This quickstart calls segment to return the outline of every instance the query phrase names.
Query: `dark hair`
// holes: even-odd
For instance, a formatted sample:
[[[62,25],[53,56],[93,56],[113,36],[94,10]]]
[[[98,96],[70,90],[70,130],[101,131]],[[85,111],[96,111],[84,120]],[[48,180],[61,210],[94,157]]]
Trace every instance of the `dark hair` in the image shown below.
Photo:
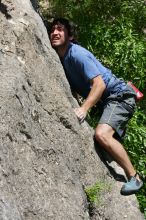
[[[60,24],[64,25],[68,32],[68,34],[70,37],[74,37],[73,38],[72,42],[77,43],[77,41],[75,39],[77,36],[76,30],[77,26],[78,25],[76,25],[71,21],[67,20],[69,19],[61,18],[57,18],[55,19],[54,19],[52,23],[51,23],[49,27],[48,34],[50,35],[52,29],[54,25]]]

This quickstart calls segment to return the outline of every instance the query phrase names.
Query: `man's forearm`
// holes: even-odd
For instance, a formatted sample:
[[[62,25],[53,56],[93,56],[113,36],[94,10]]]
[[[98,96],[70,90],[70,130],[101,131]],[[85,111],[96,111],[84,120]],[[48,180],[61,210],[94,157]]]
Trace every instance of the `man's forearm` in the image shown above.
[[[76,115],[80,122],[83,122],[87,114],[88,110],[96,104],[100,99],[106,87],[106,86],[101,76],[98,76],[93,79],[92,78],[91,84],[92,82],[92,87],[90,92],[87,98],[84,102],[81,107],[77,108],[74,109]]]
[[[93,85],[89,94],[87,98],[83,104],[82,105],[83,108],[87,111],[95,105],[100,99],[105,89],[105,84],[100,75],[98,78],[98,79],[93,81]]]

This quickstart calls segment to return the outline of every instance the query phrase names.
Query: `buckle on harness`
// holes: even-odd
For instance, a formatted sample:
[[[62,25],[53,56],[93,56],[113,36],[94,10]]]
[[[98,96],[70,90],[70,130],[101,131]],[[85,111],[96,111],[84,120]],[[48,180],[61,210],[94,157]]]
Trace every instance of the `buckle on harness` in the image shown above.
[[[136,92],[136,100],[139,101],[143,98],[144,94],[141,92],[140,91],[133,83],[129,81],[127,84]]]

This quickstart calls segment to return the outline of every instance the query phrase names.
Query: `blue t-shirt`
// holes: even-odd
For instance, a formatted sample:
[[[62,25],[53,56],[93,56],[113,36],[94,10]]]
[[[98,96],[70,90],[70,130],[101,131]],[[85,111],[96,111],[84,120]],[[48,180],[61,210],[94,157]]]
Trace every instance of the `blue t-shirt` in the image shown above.
[[[124,81],[116,77],[110,70],[105,67],[97,60],[93,54],[86,49],[76,44],[70,43],[68,48],[64,56],[61,60],[64,68],[65,70],[66,76],[70,84],[71,88],[75,91],[80,95],[85,98],[87,97],[91,89],[91,87],[90,80],[99,75],[101,75],[106,87],[105,91],[102,97],[102,99],[104,99],[108,97],[108,96],[112,94],[116,94],[122,91],[126,88],[126,85]]]

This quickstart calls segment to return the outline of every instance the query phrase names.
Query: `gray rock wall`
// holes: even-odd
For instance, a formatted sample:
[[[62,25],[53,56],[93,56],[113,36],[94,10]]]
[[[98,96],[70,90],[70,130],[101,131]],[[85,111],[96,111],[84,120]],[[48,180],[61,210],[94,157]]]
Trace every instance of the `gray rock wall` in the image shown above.
[[[73,109],[77,104],[71,94],[69,86],[64,74],[64,72],[57,55],[50,45],[46,30],[39,15],[35,12],[29,0],[2,0],[0,4],[0,220],[70,220],[109,219],[114,220],[131,219],[135,220],[143,218],[139,210],[135,196],[122,197],[119,192],[121,184],[113,179],[108,170],[101,161],[95,150],[93,139],[93,132],[86,122],[80,125],[74,114]],[[100,200],[91,214],[84,189],[95,184],[97,182],[103,182],[110,186],[103,190]]]

